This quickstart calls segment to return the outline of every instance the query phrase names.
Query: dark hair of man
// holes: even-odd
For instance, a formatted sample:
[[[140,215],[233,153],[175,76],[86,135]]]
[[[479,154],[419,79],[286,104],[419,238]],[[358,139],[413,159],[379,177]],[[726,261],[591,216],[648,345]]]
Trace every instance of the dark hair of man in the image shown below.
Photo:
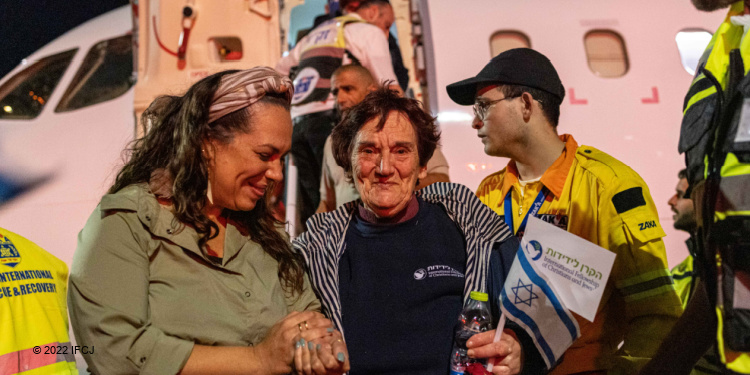
[[[172,195],[171,200],[175,217],[182,223],[192,226],[200,235],[199,246],[203,247],[208,240],[218,235],[218,226],[203,213],[206,202],[208,182],[208,163],[202,151],[205,140],[212,139],[225,144],[231,142],[235,134],[250,132],[252,125],[252,120],[259,103],[280,106],[288,110],[289,104],[282,94],[267,94],[257,103],[219,118],[212,123],[208,123],[210,104],[223,76],[238,71],[234,70],[217,73],[198,81],[182,96],[161,96],[153,101],[141,118],[142,126],[149,128],[145,136],[135,141],[128,150],[129,160],[119,172],[113,185],[108,192],[114,193],[131,184],[148,183],[154,170],[165,170],[172,180]],[[257,202],[253,210],[247,212],[231,211],[231,219],[241,223],[248,231],[252,239],[261,245],[265,252],[279,263],[278,276],[286,293],[299,295],[302,291],[304,270],[302,258],[291,249],[286,238],[276,229],[283,224],[272,217],[270,210],[269,195],[274,189],[270,182],[264,197]]]
[[[356,140],[357,134],[365,124],[372,120],[379,119],[376,129],[379,131],[383,129],[388,116],[391,112],[395,112],[406,117],[415,131],[419,158],[419,165],[424,167],[432,156],[440,138],[440,134],[435,124],[435,118],[425,112],[420,101],[410,98],[400,97],[397,92],[387,88],[388,82],[385,85],[367,95],[363,101],[349,109],[340,123],[334,127],[331,136],[333,155],[337,164],[343,168],[348,179],[352,179],[352,166],[351,159]]]
[[[678,172],[678,178],[680,179],[687,178],[687,170],[685,169],[683,169]]]
[[[557,127],[559,121],[561,100],[555,96],[543,90],[533,88],[521,85],[503,84],[497,88],[504,94],[505,97],[516,97],[520,96],[525,92],[529,93],[534,99],[538,101],[544,115],[550,124],[555,128]]]
[[[389,6],[391,6],[390,1],[386,0],[362,0],[356,8],[356,10],[366,8],[371,6],[376,5],[380,7]]]
[[[333,72],[332,77],[337,77],[341,74],[347,72],[355,74],[360,82],[367,86],[368,86],[376,81],[368,69],[360,65],[356,64],[347,64],[349,65],[344,65],[338,68]]]
[[[728,7],[736,1],[733,0],[692,0],[693,5],[699,10],[703,11],[707,11],[709,12]]]

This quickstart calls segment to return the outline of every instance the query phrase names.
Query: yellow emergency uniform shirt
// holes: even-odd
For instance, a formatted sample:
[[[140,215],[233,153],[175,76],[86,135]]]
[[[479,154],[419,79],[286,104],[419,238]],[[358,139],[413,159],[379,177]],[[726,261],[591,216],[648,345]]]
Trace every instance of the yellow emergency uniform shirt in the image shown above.
[[[676,291],[681,300],[683,308],[686,307],[694,291],[695,286],[698,284],[699,278],[697,274],[694,270],[694,258],[689,255],[686,259],[672,269],[671,271],[675,286]],[[715,348],[711,347],[698,361],[691,372],[691,375],[717,375],[721,374],[720,363],[719,359],[715,353]]]
[[[671,272],[673,278],[676,291],[682,303],[684,309],[687,305],[689,300],[699,279],[694,272],[694,261],[693,257],[689,255],[686,259],[672,269]]]
[[[68,273],[66,264],[32,242],[10,231],[0,228],[0,375],[15,374],[33,375],[44,374],[78,374],[75,364],[74,353],[69,341],[66,296]]]
[[[562,154],[537,182],[520,184],[515,164],[512,160],[506,168],[485,178],[477,189],[478,198],[499,214],[504,215],[504,198],[511,189],[513,223],[515,232],[544,185],[550,191],[536,216],[541,219],[566,230],[617,254],[611,275],[603,294],[597,314],[593,323],[575,314],[582,334],[566,352],[559,364],[552,370],[550,374],[571,374],[586,371],[610,371],[614,373],[628,373],[643,365],[655,352],[682,312],[680,301],[675,292],[667,265],[664,245],[661,238],[665,235],[658,220],[658,215],[645,182],[632,169],[610,156],[592,147],[579,146],[571,135],[561,135],[561,140],[566,143]],[[618,345],[624,340],[623,346],[618,351]]]

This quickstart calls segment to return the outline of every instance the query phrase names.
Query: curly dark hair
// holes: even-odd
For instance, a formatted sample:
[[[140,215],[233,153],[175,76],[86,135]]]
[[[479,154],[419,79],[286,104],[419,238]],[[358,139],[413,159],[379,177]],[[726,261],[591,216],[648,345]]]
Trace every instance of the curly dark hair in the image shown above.
[[[363,101],[346,111],[341,121],[333,128],[331,136],[333,155],[336,163],[344,169],[347,179],[352,180],[352,168],[351,159],[357,133],[368,122],[378,118],[377,130],[382,130],[389,114],[394,111],[406,116],[415,131],[419,158],[419,166],[424,167],[432,156],[440,139],[440,134],[435,124],[435,118],[425,112],[422,103],[418,100],[399,96],[397,92],[388,88],[386,83],[378,89],[368,94]]]
[[[153,101],[141,118],[142,125],[149,130],[145,136],[135,141],[127,151],[129,159],[119,172],[114,183],[108,192],[113,194],[131,184],[148,183],[154,171],[163,170],[172,178],[172,194],[171,199],[175,216],[181,223],[192,226],[200,234],[199,247],[203,247],[208,240],[218,235],[218,226],[204,214],[208,183],[208,162],[202,152],[203,141],[211,139],[227,144],[231,142],[235,134],[250,132],[252,125],[252,106],[228,114],[208,124],[210,104],[223,76],[237,72],[237,69],[214,74],[197,82],[182,96],[161,96]],[[278,276],[286,293],[299,295],[303,289],[304,263],[299,254],[293,251],[288,241],[278,230],[283,224],[275,219],[270,211],[270,194],[273,190],[275,181],[270,181],[265,196],[257,202],[253,210],[246,212],[231,212],[232,217],[247,229],[252,239],[261,245],[264,250],[279,263]],[[289,103],[283,94],[268,93],[258,103],[277,105],[289,110]]]

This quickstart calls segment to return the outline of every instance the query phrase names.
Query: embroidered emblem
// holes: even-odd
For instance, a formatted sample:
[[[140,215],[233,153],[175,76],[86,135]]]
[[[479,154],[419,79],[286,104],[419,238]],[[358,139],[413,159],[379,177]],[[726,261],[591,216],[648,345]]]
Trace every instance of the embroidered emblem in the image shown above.
[[[4,236],[0,233],[0,264],[8,266],[13,267],[18,264],[21,260],[20,254],[14,244],[10,240],[9,238]]]

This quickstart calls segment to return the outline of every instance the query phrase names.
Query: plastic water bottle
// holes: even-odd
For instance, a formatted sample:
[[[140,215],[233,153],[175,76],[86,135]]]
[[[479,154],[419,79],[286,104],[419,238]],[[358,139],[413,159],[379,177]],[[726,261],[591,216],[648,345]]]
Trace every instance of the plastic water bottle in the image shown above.
[[[488,294],[474,291],[470,293],[470,300],[464,308],[459,316],[458,323],[455,330],[454,343],[450,363],[451,368],[450,375],[462,375],[469,364],[477,362],[484,364],[487,362],[468,358],[466,343],[475,334],[487,331],[492,329],[492,319],[488,302]]]

